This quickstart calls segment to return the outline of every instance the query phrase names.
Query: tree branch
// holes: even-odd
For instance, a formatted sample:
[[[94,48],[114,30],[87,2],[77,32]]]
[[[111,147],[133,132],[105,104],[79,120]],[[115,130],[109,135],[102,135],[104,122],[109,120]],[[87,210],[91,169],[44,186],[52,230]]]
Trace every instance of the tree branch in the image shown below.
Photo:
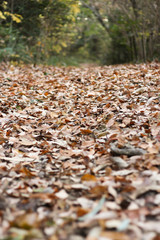
[[[103,20],[103,19],[100,13],[99,14],[99,10],[96,6],[89,4],[88,4],[82,0],[80,0],[82,4],[82,6],[87,8],[90,9],[98,21],[101,25],[106,31],[107,32],[109,32],[109,29]]]

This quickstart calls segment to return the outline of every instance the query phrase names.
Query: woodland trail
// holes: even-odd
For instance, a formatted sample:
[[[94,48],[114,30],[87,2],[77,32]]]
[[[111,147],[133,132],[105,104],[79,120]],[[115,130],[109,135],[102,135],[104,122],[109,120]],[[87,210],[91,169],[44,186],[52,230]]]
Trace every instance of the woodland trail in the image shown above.
[[[69,67],[65,68],[38,66],[0,66],[0,240],[9,240],[106,240],[160,240],[160,234],[160,86],[160,63],[151,63],[150,64],[122,65],[98,67],[85,67],[81,68]]]

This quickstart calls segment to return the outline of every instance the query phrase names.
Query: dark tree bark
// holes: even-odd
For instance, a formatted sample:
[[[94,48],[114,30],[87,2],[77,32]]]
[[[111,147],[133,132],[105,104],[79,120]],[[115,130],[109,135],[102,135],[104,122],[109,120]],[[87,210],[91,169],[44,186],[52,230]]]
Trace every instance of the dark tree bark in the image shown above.
[[[134,14],[137,21],[138,18],[138,14],[139,16],[138,11],[138,9],[136,0],[130,0],[131,3],[133,8]]]

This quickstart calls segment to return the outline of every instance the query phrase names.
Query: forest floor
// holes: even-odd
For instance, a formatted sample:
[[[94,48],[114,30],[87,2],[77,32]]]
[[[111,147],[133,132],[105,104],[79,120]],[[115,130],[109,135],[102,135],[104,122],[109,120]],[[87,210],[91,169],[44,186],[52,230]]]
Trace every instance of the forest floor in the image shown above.
[[[69,67],[65,68],[38,66],[15,66],[0,64],[0,240],[7,240],[134,240],[160,240],[160,63],[151,63],[149,64],[105,66],[101,67],[85,67],[81,68]]]

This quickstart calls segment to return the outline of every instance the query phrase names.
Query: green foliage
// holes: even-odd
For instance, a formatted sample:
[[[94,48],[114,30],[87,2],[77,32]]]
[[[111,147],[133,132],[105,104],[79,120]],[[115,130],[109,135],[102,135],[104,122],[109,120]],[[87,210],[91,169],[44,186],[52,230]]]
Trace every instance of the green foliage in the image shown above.
[[[109,1],[101,0],[97,1],[85,0],[35,0],[7,0],[0,3],[0,61],[14,61],[30,63],[58,63],[66,65],[70,64],[74,65],[85,61],[90,61],[98,63],[109,64],[151,60],[160,56],[159,46],[160,34],[159,36],[160,26],[160,22],[156,19],[160,19],[160,5],[158,1],[143,0]]]
[[[30,56],[28,55],[27,48],[23,40],[22,35],[21,37],[17,30],[12,30],[12,32],[10,32],[10,27],[2,27],[1,25],[0,30],[0,34],[1,38],[0,45],[0,61],[16,61],[20,62],[21,61],[26,62],[30,62],[31,60]]]
[[[48,58],[50,54],[58,53],[67,46],[66,41],[66,35],[64,30],[65,25],[73,21],[74,14],[78,11],[75,6],[76,1],[66,0],[68,1],[58,0],[54,1],[46,0],[27,0],[21,1],[22,0],[17,0],[11,3],[15,5],[11,7],[10,1],[6,4],[11,14],[7,16],[15,16],[11,19],[1,19],[3,20],[0,32],[1,38],[3,40],[3,44],[0,45],[0,58],[4,60],[10,60],[13,58],[18,58],[26,62],[30,61],[39,62],[43,59]],[[21,21],[17,21],[18,17],[19,17]],[[1,34],[4,30],[5,33]],[[6,15],[2,15],[2,17]]]
[[[128,44],[126,36],[124,33],[127,28],[128,33],[129,31],[130,33],[131,23],[128,22],[120,12],[115,10],[115,11],[113,14],[109,19],[109,27],[110,35],[109,33],[110,41],[110,49],[108,49],[107,53],[103,60],[105,64],[111,63],[112,64],[129,62],[132,60],[130,56],[131,56],[130,52],[131,50]]]

